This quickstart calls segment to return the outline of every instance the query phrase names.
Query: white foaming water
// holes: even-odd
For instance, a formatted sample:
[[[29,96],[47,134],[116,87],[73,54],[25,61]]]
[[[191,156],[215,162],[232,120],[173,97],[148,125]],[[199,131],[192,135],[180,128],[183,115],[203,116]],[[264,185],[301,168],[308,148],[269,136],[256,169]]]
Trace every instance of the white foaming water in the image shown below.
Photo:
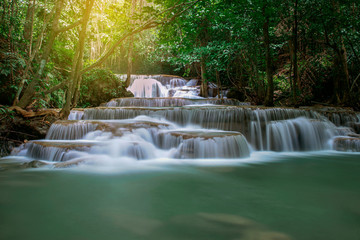
[[[199,96],[200,92],[200,90],[195,88],[183,87],[185,88],[179,89],[177,90],[173,96],[174,97],[182,98],[197,99],[204,99],[204,98]]]
[[[336,127],[329,122],[324,122],[306,119],[307,118],[296,118],[296,119],[281,121],[274,121],[267,124],[266,129],[266,150],[283,151],[310,151],[330,149],[331,147],[329,143],[330,139],[335,136],[336,132]]]
[[[131,85],[127,90],[133,93],[135,97],[145,98],[166,97],[188,98],[191,99],[204,99],[199,96],[200,92],[199,88],[195,86],[187,86],[188,82],[184,79],[180,78],[174,78],[165,81],[166,84],[160,81],[161,79],[160,77],[159,80],[151,78],[137,78],[133,80]],[[108,106],[114,105],[111,102]]]
[[[158,76],[134,77],[129,89],[137,98],[113,99],[103,107],[72,111],[69,117],[73,121],[58,121],[52,125],[44,141],[31,141],[16,151],[13,155],[26,156],[30,159],[51,161],[55,167],[67,167],[79,164],[79,169],[89,169],[102,167],[106,171],[113,168],[129,169],[131,165],[138,167],[146,162],[165,164],[175,164],[199,160],[203,163],[224,164],[228,159],[231,164],[268,161],[291,152],[327,150],[331,148],[342,151],[360,151],[360,140],[355,136],[351,127],[337,127],[326,119],[332,120],[336,125],[351,124],[359,121],[359,115],[351,113],[338,113],[324,116],[316,112],[298,109],[252,107],[233,99],[206,99],[199,97],[199,89],[196,80],[189,81],[171,76]],[[164,98],[171,95],[173,98]],[[268,151],[283,152],[276,153]]]
[[[121,98],[113,99],[104,105],[107,107],[176,107],[192,105],[202,105],[202,106],[211,104],[214,105],[223,105],[244,106],[248,106],[251,104],[248,102],[241,102],[235,99],[224,99],[212,98],[208,99],[202,98],[185,98],[169,97],[167,98]]]
[[[188,82],[184,79],[179,78],[175,78],[170,80],[169,88],[173,88],[182,87],[186,85],[187,83]]]
[[[46,136],[46,139],[53,140],[57,139],[68,140],[72,140],[79,139],[83,138],[86,134],[93,131],[97,128],[98,124],[96,123],[87,122],[83,121],[57,121],[56,123],[52,124]]]
[[[83,116],[84,112],[85,111],[72,110],[69,115],[68,118],[68,120],[81,120]]]
[[[167,97],[168,95],[168,89],[165,87],[158,81],[154,79],[150,79],[138,78],[140,79],[135,79],[131,86],[127,89],[127,90],[133,93],[135,98],[136,97],[143,97],[147,98],[160,97]]]

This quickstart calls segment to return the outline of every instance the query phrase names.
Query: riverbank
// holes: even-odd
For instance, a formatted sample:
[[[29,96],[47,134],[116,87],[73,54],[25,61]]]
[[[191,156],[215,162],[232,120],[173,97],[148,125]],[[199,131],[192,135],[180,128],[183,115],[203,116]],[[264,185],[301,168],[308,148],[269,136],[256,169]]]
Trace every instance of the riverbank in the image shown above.
[[[45,137],[52,123],[60,119],[59,118],[56,109],[53,109],[34,112],[26,111],[27,115],[25,112],[21,112],[16,109],[8,108],[1,106],[0,121],[0,157],[3,157],[9,155],[14,147],[20,146],[22,144],[30,140],[41,139]]]

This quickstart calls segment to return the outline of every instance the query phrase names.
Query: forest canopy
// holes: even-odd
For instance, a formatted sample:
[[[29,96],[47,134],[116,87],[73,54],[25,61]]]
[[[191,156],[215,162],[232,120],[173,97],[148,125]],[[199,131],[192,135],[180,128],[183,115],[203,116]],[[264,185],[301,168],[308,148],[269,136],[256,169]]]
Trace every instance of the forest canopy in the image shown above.
[[[66,117],[72,107],[85,107],[91,105],[91,97],[97,94],[89,95],[89,88],[105,89],[111,98],[118,94],[125,96],[131,74],[175,74],[188,78],[201,79],[202,96],[206,97],[209,82],[221,88],[231,89],[228,96],[269,106],[278,105],[301,105],[317,103],[351,106],[359,109],[360,89],[360,2],[344,0],[309,0],[305,1],[291,0],[177,0],[110,0],[106,1],[92,0],[8,0],[0,2],[0,105],[17,105],[22,108],[41,108],[48,107],[63,108],[62,113]],[[117,81],[112,77],[113,73],[127,74],[127,82]]]

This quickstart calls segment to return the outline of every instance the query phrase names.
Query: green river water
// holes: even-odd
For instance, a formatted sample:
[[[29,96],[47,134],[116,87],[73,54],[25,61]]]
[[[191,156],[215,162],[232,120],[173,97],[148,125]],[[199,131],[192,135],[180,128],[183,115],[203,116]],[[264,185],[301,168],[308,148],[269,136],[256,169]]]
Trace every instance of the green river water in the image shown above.
[[[257,157],[267,159],[262,162],[246,163],[228,160],[212,162],[170,162],[138,163],[126,170],[112,171],[93,171],[88,169],[74,168],[56,170],[50,169],[11,169],[0,160],[0,234],[0,239],[40,240],[44,239],[55,240],[130,239],[181,240],[195,239],[200,240],[241,240],[281,240],[286,239],[311,240],[360,240],[360,155],[331,152],[317,152],[319,153],[270,154]]]

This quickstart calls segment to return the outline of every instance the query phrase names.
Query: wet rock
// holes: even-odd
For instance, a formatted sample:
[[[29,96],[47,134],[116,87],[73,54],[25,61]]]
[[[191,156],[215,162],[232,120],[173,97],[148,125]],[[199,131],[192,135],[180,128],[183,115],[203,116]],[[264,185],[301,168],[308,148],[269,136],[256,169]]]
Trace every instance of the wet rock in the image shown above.
[[[36,160],[32,160],[34,161],[27,162],[23,164],[22,163],[22,168],[39,168],[44,166],[49,164],[47,163],[42,161]]]
[[[157,142],[157,145],[164,149],[169,149],[174,147],[178,147],[173,157],[181,159],[206,158],[237,158],[248,157],[250,154],[248,144],[244,136],[238,132],[233,132],[210,130],[200,130],[196,131],[164,131],[159,134]]]
[[[353,132],[353,129],[349,127],[337,127],[336,130],[338,134],[339,135],[344,136],[348,136],[356,133]]]
[[[62,120],[54,123],[51,127],[45,139],[58,140],[74,140],[83,138],[87,134],[94,131],[110,132],[114,136],[121,136],[125,133],[130,132],[135,129],[143,128],[147,129],[152,128],[167,128],[170,126],[168,124],[159,122],[142,121],[132,120],[111,120],[107,121],[93,120]]]
[[[360,122],[350,122],[346,124],[348,125],[347,126],[351,127],[356,133],[360,134]]]
[[[182,126],[189,124],[196,124],[207,129],[219,129],[227,131],[235,131],[243,133],[244,135],[256,150],[266,150],[267,133],[266,132],[267,125],[272,121],[290,120],[302,117],[308,119],[316,119],[321,120],[324,118],[319,114],[310,110],[287,108],[272,108],[252,106],[235,106],[213,105],[190,105],[192,106],[174,107],[123,107],[101,108],[93,108],[85,110],[84,119],[127,119],[142,115],[146,115],[152,117],[160,117],[178,124]],[[325,126],[328,121],[323,121]],[[313,126],[318,124],[309,123]],[[300,150],[307,150],[301,147]]]
[[[244,93],[243,93],[238,90],[234,89],[230,89],[227,94],[227,97],[230,98],[236,99],[240,101],[245,101],[246,97],[245,97]]]
[[[351,126],[353,123],[357,123],[360,121],[360,117],[359,113],[355,111],[354,112],[352,108],[338,107],[318,106],[308,106],[304,107],[301,107],[301,109],[305,109],[318,112],[324,116],[337,126],[346,126],[353,127]]]
[[[80,164],[85,162],[87,160],[85,159],[76,159],[74,160],[70,160],[63,162],[58,162],[54,164],[54,167],[57,168],[66,168],[76,166]]]
[[[338,137],[334,140],[333,145],[333,149],[338,151],[353,152],[360,152],[360,138],[358,137]]]
[[[65,161],[76,158],[81,156],[81,152],[85,152],[89,150],[93,146],[97,144],[102,144],[96,142],[62,141],[48,141],[42,140],[44,141],[32,141],[28,143],[28,148],[26,154],[26,156],[37,159],[52,161]]]

